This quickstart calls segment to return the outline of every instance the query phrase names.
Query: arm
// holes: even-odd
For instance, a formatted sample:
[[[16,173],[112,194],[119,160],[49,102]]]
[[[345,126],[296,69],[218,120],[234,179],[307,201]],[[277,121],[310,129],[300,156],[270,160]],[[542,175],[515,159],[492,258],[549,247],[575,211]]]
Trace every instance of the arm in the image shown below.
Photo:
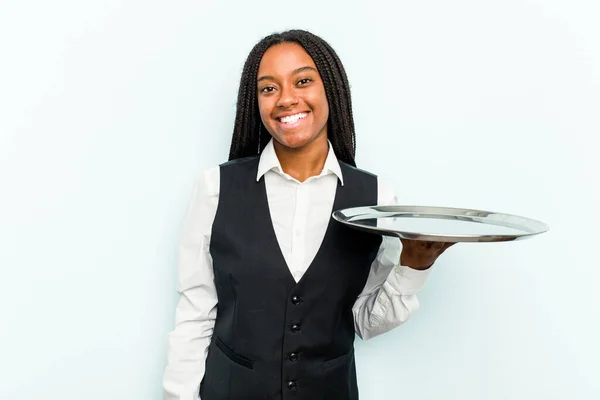
[[[366,340],[389,331],[407,321],[419,308],[417,294],[423,286],[428,276],[428,270],[416,270],[409,267],[398,265],[400,250],[400,240],[389,237],[384,237],[377,257],[372,265],[368,279],[364,289],[357,299],[353,307],[356,332],[362,339]]]
[[[398,326],[409,319],[419,308],[417,294],[422,288],[429,273],[427,269],[419,270],[400,264],[401,242],[395,238],[384,236],[378,254],[371,267],[370,273],[365,287],[353,306],[356,333],[363,339],[366,340],[386,332]],[[397,200],[392,189],[388,186],[379,181],[378,204],[383,205],[397,204]]]
[[[211,231],[218,203],[219,181],[219,169],[216,167],[205,172],[195,185],[191,201],[186,214],[179,247],[179,273],[178,290],[180,296],[175,315],[175,328],[169,335],[167,364],[163,379],[163,400],[198,400],[200,383],[204,375],[207,350],[211,339],[217,311],[217,296],[213,278],[212,260],[209,250]]]

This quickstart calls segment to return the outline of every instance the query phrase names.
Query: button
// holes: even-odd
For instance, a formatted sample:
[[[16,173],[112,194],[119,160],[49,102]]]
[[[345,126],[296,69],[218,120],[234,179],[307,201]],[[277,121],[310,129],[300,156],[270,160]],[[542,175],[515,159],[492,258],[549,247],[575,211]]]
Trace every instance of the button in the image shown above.
[[[287,382],[287,386],[289,390],[296,390],[297,386],[297,385],[296,381],[291,380]]]
[[[295,334],[300,333],[301,329],[299,324],[293,324],[291,328],[291,332]]]
[[[296,305],[300,304],[303,300],[298,296],[293,296],[291,300],[294,305]]]
[[[300,237],[301,233],[301,232],[300,230],[296,230],[295,232],[295,236],[298,237]]]
[[[293,352],[289,355],[289,360],[292,362],[297,362],[298,360],[298,354]]]

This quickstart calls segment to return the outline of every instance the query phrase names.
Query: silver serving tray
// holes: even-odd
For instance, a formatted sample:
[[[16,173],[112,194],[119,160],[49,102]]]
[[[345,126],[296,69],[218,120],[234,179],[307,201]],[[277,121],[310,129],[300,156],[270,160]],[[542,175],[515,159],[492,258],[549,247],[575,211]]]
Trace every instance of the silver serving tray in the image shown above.
[[[349,208],[335,211],[332,216],[336,220],[351,227],[361,230],[382,235],[398,237],[404,239],[439,242],[497,242],[519,240],[543,233],[549,229],[548,225],[536,220],[514,215],[477,210],[441,207],[389,205]]]

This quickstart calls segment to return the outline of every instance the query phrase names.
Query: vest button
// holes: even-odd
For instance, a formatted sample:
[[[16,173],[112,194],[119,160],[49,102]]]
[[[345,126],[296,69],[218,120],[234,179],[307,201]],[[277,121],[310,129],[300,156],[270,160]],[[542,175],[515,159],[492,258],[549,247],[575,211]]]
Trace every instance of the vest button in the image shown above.
[[[298,360],[298,354],[293,352],[289,356],[289,360],[293,362],[297,362]]]
[[[302,299],[298,296],[293,296],[291,300],[294,305],[297,305],[302,302]]]
[[[291,328],[291,332],[295,334],[300,333],[301,329],[299,324],[293,324]]]
[[[292,390],[296,390],[297,386],[297,383],[294,381],[288,381],[287,384],[288,389],[294,391]]]

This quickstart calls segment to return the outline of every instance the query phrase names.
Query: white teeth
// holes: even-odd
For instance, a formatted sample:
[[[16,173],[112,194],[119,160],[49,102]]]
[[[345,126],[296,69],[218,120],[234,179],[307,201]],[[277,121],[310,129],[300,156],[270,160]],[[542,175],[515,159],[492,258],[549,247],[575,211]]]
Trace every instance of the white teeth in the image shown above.
[[[307,113],[300,113],[298,114],[297,114],[280,118],[280,121],[283,123],[288,124],[292,124],[296,122],[300,119],[302,119],[306,117],[307,115]]]

